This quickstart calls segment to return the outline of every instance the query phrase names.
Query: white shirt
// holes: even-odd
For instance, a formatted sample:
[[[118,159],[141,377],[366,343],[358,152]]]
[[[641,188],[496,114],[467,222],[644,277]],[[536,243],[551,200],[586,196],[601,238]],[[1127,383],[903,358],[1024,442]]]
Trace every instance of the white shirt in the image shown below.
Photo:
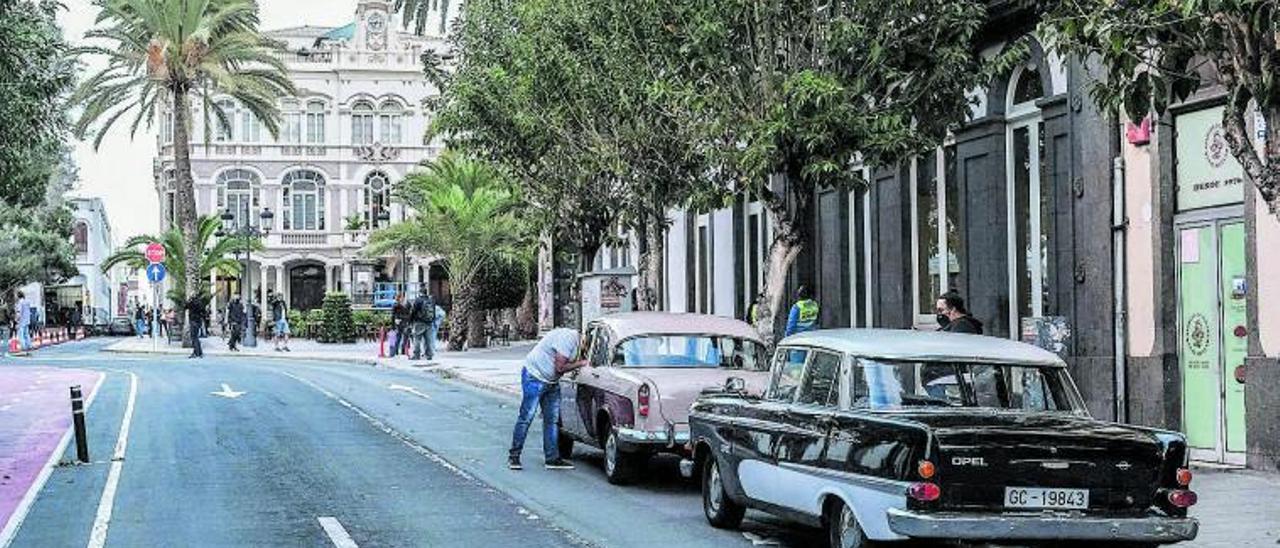
[[[556,382],[557,378],[555,367],[554,355],[559,354],[571,360],[576,357],[580,341],[580,335],[576,330],[565,328],[557,328],[548,332],[526,356],[525,370],[531,375],[540,381],[548,383]]]

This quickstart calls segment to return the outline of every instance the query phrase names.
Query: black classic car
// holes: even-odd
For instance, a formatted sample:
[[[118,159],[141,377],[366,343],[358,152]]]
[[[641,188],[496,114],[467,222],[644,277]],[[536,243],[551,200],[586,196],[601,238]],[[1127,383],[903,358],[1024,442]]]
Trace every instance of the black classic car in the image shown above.
[[[971,541],[1102,541],[1144,546],[1194,539],[1199,524],[1186,513],[1195,502],[1185,438],[1178,433],[1098,421],[1089,416],[1063,362],[1054,354],[1026,344],[975,335],[888,330],[819,330],[784,338],[774,354],[770,386],[761,398],[737,390],[741,384],[730,378],[723,389],[702,395],[690,408],[691,464],[701,475],[705,516],[714,527],[737,528],[748,507],[827,530],[832,546],[857,547],[871,542],[914,538]]]

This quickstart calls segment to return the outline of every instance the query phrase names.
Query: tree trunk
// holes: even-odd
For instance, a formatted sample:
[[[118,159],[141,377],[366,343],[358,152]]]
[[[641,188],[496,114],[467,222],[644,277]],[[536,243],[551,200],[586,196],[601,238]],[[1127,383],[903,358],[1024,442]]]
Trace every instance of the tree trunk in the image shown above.
[[[538,290],[537,269],[529,269],[530,276],[523,301],[516,311],[515,330],[519,337],[523,339],[530,339],[536,336],[538,328]]]
[[[1271,214],[1280,221],[1280,109],[1273,108],[1261,110],[1267,127],[1267,137],[1261,146],[1256,146],[1246,118],[1250,115],[1249,105],[1252,98],[1248,92],[1230,73],[1225,73],[1224,80],[1231,88],[1223,115],[1224,137],[1234,158],[1240,163],[1246,178],[1256,188]]]
[[[450,325],[448,347],[449,351],[461,351],[466,341],[470,320],[474,306],[473,293],[469,283],[458,283],[453,294],[453,308],[448,318]],[[470,280],[457,280],[461,282]]]
[[[641,231],[642,240],[640,254],[638,261],[639,271],[636,298],[635,309],[644,311],[661,309],[661,283],[663,278],[662,263],[665,249],[664,224],[662,218],[655,218],[645,225]]]
[[[185,266],[184,270],[185,292],[181,305],[185,309],[185,302],[198,294],[201,286],[200,268],[201,252],[198,246],[198,216],[194,191],[194,183],[191,170],[190,147],[190,113],[186,88],[179,86],[173,93],[174,103],[174,121],[175,187],[175,206],[177,210],[175,216],[182,233]],[[191,346],[190,329],[185,329],[182,334],[183,346]]]
[[[487,315],[486,311],[475,308],[472,308],[467,326],[467,347],[471,349],[482,348],[487,347],[487,340],[485,336],[485,328]]]
[[[786,191],[792,195],[794,207],[789,210],[779,194],[769,192],[762,199],[770,223],[775,229],[769,247],[761,302],[757,303],[757,330],[761,338],[772,345],[782,338],[787,296],[784,292],[788,273],[802,250],[807,237],[807,222],[814,198],[814,189],[800,177],[797,169],[789,172],[786,183]]]

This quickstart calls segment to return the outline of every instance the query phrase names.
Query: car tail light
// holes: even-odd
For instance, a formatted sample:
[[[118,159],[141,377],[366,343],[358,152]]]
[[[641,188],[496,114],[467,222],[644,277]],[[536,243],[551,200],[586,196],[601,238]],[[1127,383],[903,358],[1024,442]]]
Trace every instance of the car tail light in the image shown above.
[[[1186,468],[1178,468],[1176,475],[1176,480],[1179,485],[1185,487],[1191,483],[1193,476],[1192,472]]]
[[[923,460],[919,462],[917,470],[920,477],[927,480],[933,478],[936,472],[936,467],[931,461]]]
[[[1180,508],[1188,508],[1196,504],[1198,500],[1197,494],[1194,491],[1178,489],[1169,492],[1168,497],[1169,502],[1174,506]]]
[[[940,497],[941,492],[939,486],[933,483],[927,482],[912,483],[908,490],[908,495],[913,499],[924,502],[928,502],[936,500]]]
[[[650,410],[650,390],[649,385],[644,384],[639,388],[638,397],[638,412],[641,417],[648,417]]]

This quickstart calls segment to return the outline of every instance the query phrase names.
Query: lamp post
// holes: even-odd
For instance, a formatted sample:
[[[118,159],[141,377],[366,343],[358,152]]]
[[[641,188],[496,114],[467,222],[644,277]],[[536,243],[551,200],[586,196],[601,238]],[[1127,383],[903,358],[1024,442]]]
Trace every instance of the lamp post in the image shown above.
[[[400,254],[401,291],[407,296],[408,295],[407,278],[408,265],[407,262],[406,247],[402,244],[398,246]],[[381,223],[386,223],[390,221],[390,212],[385,208],[380,208],[374,218]]]
[[[265,237],[269,232],[274,215],[269,208],[263,208],[259,215],[260,219],[260,226],[255,227],[249,223],[247,219],[244,223],[237,223],[236,227],[229,231],[220,228],[217,235],[221,237],[229,236],[244,239],[245,259],[242,271],[240,291],[243,305],[245,309],[245,324],[243,346],[248,347],[256,347],[256,320],[254,316],[254,309],[248,293],[251,261],[251,248],[250,239]],[[219,218],[225,223],[235,220],[235,215],[228,206],[221,214]],[[235,258],[239,259],[239,250],[237,249]],[[260,283],[266,283],[264,278]]]

